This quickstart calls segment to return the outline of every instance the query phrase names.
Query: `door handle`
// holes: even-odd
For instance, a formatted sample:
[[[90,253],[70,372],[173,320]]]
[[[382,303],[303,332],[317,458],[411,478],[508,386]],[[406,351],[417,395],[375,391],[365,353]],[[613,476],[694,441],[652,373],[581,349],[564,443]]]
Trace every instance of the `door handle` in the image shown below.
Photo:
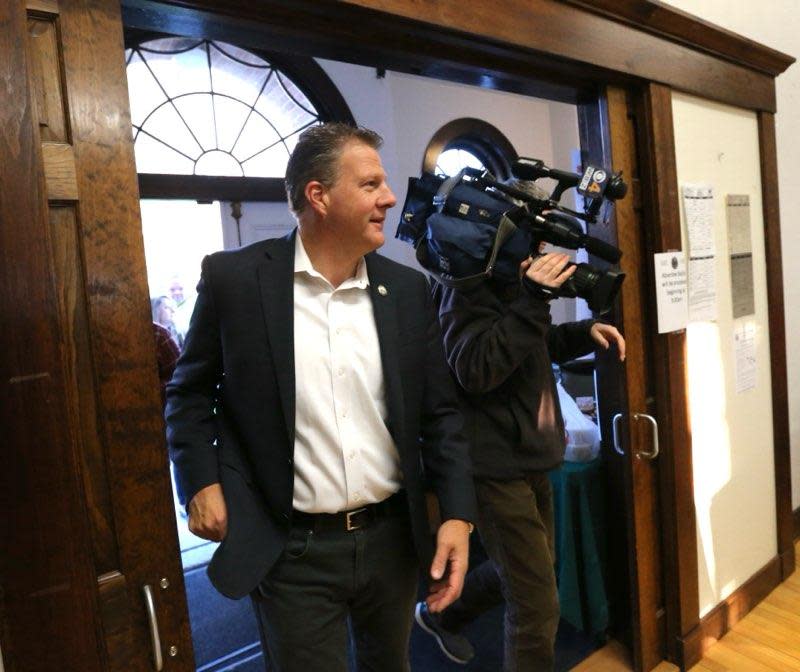
[[[163,661],[160,637],[154,600],[152,587],[148,584],[144,584],[143,589],[152,648],[154,668],[156,672],[163,670]]]
[[[620,455],[625,455],[624,451],[619,443],[619,438],[618,427],[619,421],[622,417],[622,413],[617,413],[612,420],[612,428],[613,446],[616,452]]]
[[[650,415],[642,413],[635,413],[632,417],[636,420],[642,418],[648,421],[651,425],[653,433],[653,450],[649,452],[645,451],[638,451],[635,456],[640,459],[647,459],[651,460],[656,458],[659,454],[658,425],[654,417]]]

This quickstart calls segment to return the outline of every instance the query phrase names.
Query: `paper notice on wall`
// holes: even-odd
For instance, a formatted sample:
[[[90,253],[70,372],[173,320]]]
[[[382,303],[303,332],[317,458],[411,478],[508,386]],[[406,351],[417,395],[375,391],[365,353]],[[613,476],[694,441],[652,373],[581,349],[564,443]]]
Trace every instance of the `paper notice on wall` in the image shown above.
[[[750,211],[750,200],[748,195],[726,195],[726,215],[728,230],[728,243],[730,259],[731,289],[732,306],[734,319],[755,314]]]
[[[667,252],[654,254],[658,324],[658,333],[665,333],[685,329],[688,320],[686,264],[684,254],[680,252]]]
[[[737,394],[755,388],[757,376],[755,335],[756,331],[755,324],[751,322],[745,322],[734,326],[734,345],[736,388]]]
[[[696,322],[713,321],[717,319],[717,304],[715,274],[715,258],[710,256],[705,258],[690,258],[688,264],[688,313],[690,322]]]
[[[686,184],[682,186],[683,203],[689,243],[689,258],[715,256],[715,249],[713,219],[713,210],[714,204],[712,187],[708,185],[698,185]]]
[[[703,184],[683,184],[682,188],[683,204],[689,244],[688,265],[688,318],[690,322],[712,321],[717,319],[717,304],[715,274],[715,249],[713,215],[714,202],[712,186]]]

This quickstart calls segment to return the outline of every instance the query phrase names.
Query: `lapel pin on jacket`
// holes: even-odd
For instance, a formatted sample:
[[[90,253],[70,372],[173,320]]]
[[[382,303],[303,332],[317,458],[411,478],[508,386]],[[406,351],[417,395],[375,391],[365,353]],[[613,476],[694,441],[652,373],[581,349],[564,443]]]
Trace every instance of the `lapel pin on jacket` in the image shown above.
[[[386,296],[388,294],[388,290],[387,289],[384,285],[380,284],[377,288],[378,293],[382,296]]]

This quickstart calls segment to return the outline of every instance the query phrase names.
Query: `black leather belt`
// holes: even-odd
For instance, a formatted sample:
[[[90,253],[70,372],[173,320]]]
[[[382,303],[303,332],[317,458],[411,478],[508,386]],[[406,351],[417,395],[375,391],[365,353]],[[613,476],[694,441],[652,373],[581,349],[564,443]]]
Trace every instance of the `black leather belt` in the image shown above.
[[[366,505],[357,509],[332,513],[310,513],[294,510],[292,516],[292,526],[310,530],[314,532],[333,531],[344,531],[349,532],[365,528],[377,520],[406,514],[408,510],[404,491],[400,490],[381,502]]]

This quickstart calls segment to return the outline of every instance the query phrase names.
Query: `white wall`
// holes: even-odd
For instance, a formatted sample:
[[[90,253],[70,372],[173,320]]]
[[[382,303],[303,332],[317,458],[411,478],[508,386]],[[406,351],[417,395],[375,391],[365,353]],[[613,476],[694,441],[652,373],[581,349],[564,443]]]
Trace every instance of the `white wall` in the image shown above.
[[[714,224],[717,321],[691,323],[687,330],[688,376],[692,441],[694,492],[697,520],[700,607],[702,616],[769,562],[777,554],[777,539],[768,315],[757,114],[680,94],[672,94],[678,185],[708,183],[714,188]],[[725,198],[726,194],[749,194],[755,314],[733,320]],[[734,330],[747,325],[755,329],[756,386],[737,394],[735,374]],[[685,217],[682,207],[684,251],[688,250]]]
[[[792,465],[793,508],[800,508],[800,216],[800,192],[798,188],[797,158],[800,153],[800,64],[796,63],[776,79],[777,115],[776,119],[784,291],[787,349],[787,367]],[[666,0],[670,4],[727,29],[800,59],[800,3],[796,0],[762,0],[756,3],[750,0]]]
[[[382,161],[389,177],[389,183],[398,198],[398,204],[389,214],[386,231],[387,241],[381,253],[403,263],[417,267],[413,247],[393,237],[406,193],[408,177],[419,177],[425,149],[434,133],[447,122],[464,117],[476,117],[493,124],[510,140],[519,154],[542,159],[550,166],[571,169],[571,151],[579,146],[577,111],[575,106],[389,71],[383,78],[377,78],[376,69],[327,60],[319,60],[321,65],[342,93],[358,124],[374,129],[383,136]],[[295,224],[283,205],[244,203],[242,216],[243,244],[265,237],[273,237],[289,230]],[[552,311],[554,322],[575,320],[575,300],[562,300],[554,303]],[[228,207],[223,207],[223,219],[229,229],[232,222]],[[269,228],[268,235],[252,231],[252,225]]]

